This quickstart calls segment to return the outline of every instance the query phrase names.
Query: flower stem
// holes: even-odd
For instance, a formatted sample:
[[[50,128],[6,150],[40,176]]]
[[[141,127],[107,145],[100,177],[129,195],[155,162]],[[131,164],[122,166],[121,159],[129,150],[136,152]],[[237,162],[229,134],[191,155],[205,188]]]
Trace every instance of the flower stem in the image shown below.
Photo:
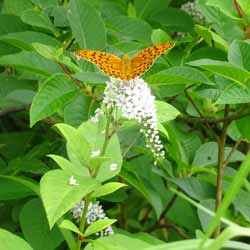
[[[92,195],[88,194],[85,199],[84,202],[84,207],[82,215],[80,222],[79,230],[83,233],[85,228],[86,223],[86,219],[89,205],[90,204],[91,196]],[[77,240],[76,250],[81,250],[81,246],[82,242],[80,235]]]
[[[84,200],[84,207],[80,222],[79,230],[83,233],[85,228],[86,223],[86,219],[89,205],[91,200],[91,193],[87,195]],[[113,110],[112,107],[107,115],[107,121],[105,131],[105,137],[101,153],[101,156],[104,156],[108,144],[109,136],[109,132]],[[77,242],[76,250],[81,250],[81,247],[82,241],[81,237],[78,237]],[[99,164],[95,171],[92,175],[94,177],[96,177],[100,168],[101,164]]]
[[[224,153],[227,135],[227,130],[231,122],[225,121],[223,125],[222,132],[217,143],[218,145],[218,160],[217,175],[217,179],[216,202],[216,211],[217,211],[221,204],[223,191],[223,186],[224,158]],[[219,223],[216,228],[214,232],[214,236],[215,238],[218,237],[221,231],[221,224]],[[225,106],[224,117],[227,117],[228,115],[229,109],[229,105],[227,105]]]
[[[111,121],[113,110],[113,109],[112,107],[109,111],[109,113],[107,115],[107,119],[105,131],[105,136],[103,145],[102,150],[100,156],[104,156],[106,151],[109,139],[109,133]],[[93,177],[96,177],[99,171],[101,164],[99,164],[99,165],[96,169],[93,175]]]

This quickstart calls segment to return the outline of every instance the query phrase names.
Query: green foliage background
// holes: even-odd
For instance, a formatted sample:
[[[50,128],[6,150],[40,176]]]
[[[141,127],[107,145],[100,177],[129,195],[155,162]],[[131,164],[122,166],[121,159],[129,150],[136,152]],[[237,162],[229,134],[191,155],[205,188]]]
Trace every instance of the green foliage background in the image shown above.
[[[87,250],[128,250],[249,249],[250,203],[249,160],[250,138],[250,0],[197,0],[194,9],[185,12],[181,6],[189,1],[175,0],[3,0],[0,5],[0,250],[47,250],[76,249],[75,240],[78,233],[86,236],[71,224],[69,211],[76,202],[93,192],[102,203],[108,216],[118,220],[114,227],[115,235],[101,238],[92,237],[92,241],[81,246]],[[116,133],[110,140],[103,158],[91,162],[90,155],[96,144],[103,143],[105,139],[99,127],[90,125],[89,120],[100,103],[108,77],[92,64],[82,60],[78,62],[72,52],[79,49],[91,49],[104,51],[120,56],[127,52],[130,56],[147,47],[169,41],[175,41],[175,47],[167,54],[162,55],[142,77],[150,86],[158,101],[157,107],[161,138],[167,155],[165,160],[156,167],[136,124],[122,120]],[[94,178],[86,177],[86,168],[81,167],[88,164],[101,167],[100,173]],[[105,157],[109,157],[119,165],[118,169],[111,175],[106,168],[110,162]],[[78,178],[80,185],[73,188],[65,185],[72,174]],[[91,232],[100,231],[101,225],[97,225]],[[67,146],[57,131],[67,140]],[[215,230],[216,240],[210,239]],[[106,221],[107,225],[115,221]],[[116,182],[128,185],[120,189],[123,185]]]

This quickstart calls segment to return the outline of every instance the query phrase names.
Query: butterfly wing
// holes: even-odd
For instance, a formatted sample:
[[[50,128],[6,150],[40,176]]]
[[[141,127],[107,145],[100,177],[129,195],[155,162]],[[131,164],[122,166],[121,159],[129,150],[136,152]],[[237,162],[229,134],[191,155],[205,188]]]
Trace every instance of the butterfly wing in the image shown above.
[[[99,51],[91,50],[80,50],[75,52],[75,55],[80,57],[91,62],[95,64],[103,71],[108,75],[113,77],[123,79],[123,73],[121,69],[121,59],[118,57],[114,55],[107,53]]]
[[[151,47],[145,49],[141,51],[133,57],[131,59],[131,67],[132,71],[130,76],[131,78],[132,79],[140,75],[149,69],[150,67],[157,58],[167,50],[173,47],[174,45],[175,44],[170,42],[168,43],[161,44],[159,45],[155,45]]]

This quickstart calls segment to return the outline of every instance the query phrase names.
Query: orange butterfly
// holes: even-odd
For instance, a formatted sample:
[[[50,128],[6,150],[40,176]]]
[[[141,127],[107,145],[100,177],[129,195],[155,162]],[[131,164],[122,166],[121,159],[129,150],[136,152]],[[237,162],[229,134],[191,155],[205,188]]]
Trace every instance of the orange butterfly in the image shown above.
[[[174,46],[174,43],[170,42],[169,43],[165,43],[147,48],[141,51],[131,58],[126,54],[121,58],[111,54],[99,51],[91,50],[80,50],[75,52],[75,55],[83,58],[95,64],[103,71],[107,74],[112,77],[117,78],[124,80],[128,80],[133,79],[148,70],[155,60],[163,53]]]

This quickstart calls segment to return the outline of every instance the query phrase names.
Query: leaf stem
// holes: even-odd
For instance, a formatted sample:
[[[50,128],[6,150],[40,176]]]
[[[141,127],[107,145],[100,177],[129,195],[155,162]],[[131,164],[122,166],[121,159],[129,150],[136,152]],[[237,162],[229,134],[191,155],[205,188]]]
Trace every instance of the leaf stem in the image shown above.
[[[85,197],[84,202],[84,207],[82,215],[80,222],[79,230],[83,233],[85,228],[86,222],[86,220],[88,209],[90,202],[91,198],[91,194],[89,194]],[[77,241],[76,250],[81,250],[81,248],[82,240],[80,236],[78,236]]]
[[[91,200],[91,193],[90,193],[85,197],[84,202],[84,207],[82,215],[80,222],[79,230],[83,233],[85,228],[86,223],[86,219],[89,205]],[[105,137],[102,150],[101,152],[101,156],[104,156],[108,144],[109,136],[109,132],[111,121],[113,109],[112,107],[109,111],[109,112],[107,115],[107,121],[105,131]],[[76,250],[81,250],[81,245],[83,241],[80,236],[79,236],[77,240],[77,245]],[[99,171],[101,164],[99,164],[95,171],[92,175],[92,177],[96,177]],[[87,241],[85,240],[84,240],[85,242]]]
[[[197,105],[195,103],[192,98],[189,94],[187,90],[185,89],[184,91],[186,96],[193,106],[197,112],[199,114],[200,118],[204,118],[203,114],[202,113],[199,109]],[[217,135],[214,131],[213,129],[207,121],[205,121],[205,124],[208,129],[210,132],[215,138],[217,142],[219,141],[219,137]]]
[[[216,200],[216,211],[217,211],[221,204],[223,189],[223,182],[224,162],[224,151],[226,140],[227,134],[227,130],[230,123],[231,122],[225,121],[223,125],[222,132],[222,133],[217,142],[218,146],[218,158],[217,177],[217,181]],[[221,224],[219,223],[216,228],[214,232],[214,237],[218,237],[220,233],[221,228]],[[227,117],[228,115],[229,109],[229,105],[227,105],[225,106],[224,117]]]
[[[65,65],[59,62],[57,62],[60,67],[61,67],[64,72],[72,81],[75,85],[77,87],[80,89],[81,92],[83,87],[80,82],[73,77],[70,72]]]
[[[105,131],[105,136],[103,145],[100,156],[104,156],[108,145],[109,137],[110,137],[109,134],[110,127],[111,121],[113,111],[113,107],[112,109],[111,107],[107,115],[107,119]],[[93,177],[96,177],[98,174],[101,164],[99,164],[99,165],[96,169],[93,175]]]
[[[243,136],[240,136],[238,140],[236,141],[235,145],[234,145],[229,153],[226,158],[224,162],[224,167],[226,167],[230,160],[232,156],[235,152],[240,144],[243,140],[244,139]]]
[[[177,194],[174,194],[173,196],[161,214],[159,219],[158,222],[157,220],[155,224],[146,230],[146,232],[151,232],[158,228],[159,228],[159,227],[161,224],[161,222],[165,217],[168,211],[171,209],[175,202],[177,198]]]
[[[219,123],[227,121],[229,122],[240,119],[245,117],[250,116],[250,113],[248,113],[242,114],[239,113],[225,117],[220,118],[206,117],[197,117],[193,116],[179,115],[177,118],[177,120],[182,121],[184,121],[188,123],[195,123],[199,122],[204,123]]]

